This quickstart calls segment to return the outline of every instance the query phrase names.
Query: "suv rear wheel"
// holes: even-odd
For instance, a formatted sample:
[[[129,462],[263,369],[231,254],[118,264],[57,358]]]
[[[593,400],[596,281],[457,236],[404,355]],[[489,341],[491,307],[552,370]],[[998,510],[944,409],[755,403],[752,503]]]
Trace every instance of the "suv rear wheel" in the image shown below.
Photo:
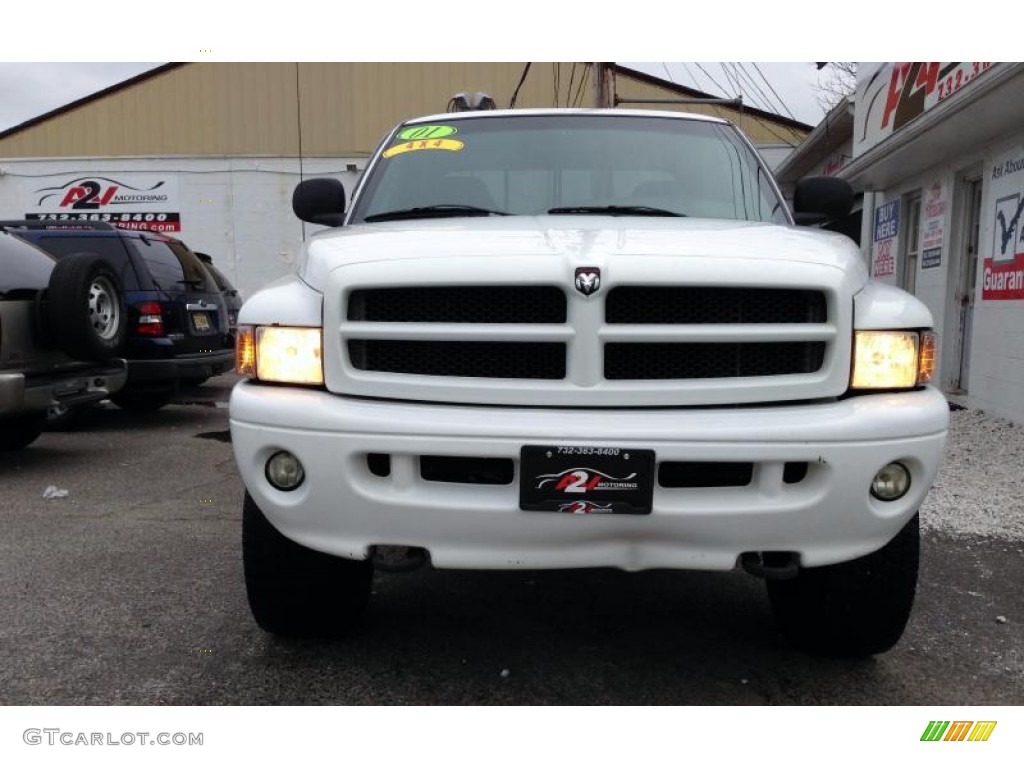
[[[0,451],[18,450],[32,443],[43,431],[46,421],[46,413],[30,413],[0,420]]]
[[[127,388],[111,395],[110,400],[123,410],[139,413],[155,412],[165,406],[172,400],[176,393],[176,388],[172,385],[156,388],[139,389]]]
[[[250,495],[246,492],[243,508],[243,561],[248,599],[255,621],[264,630],[278,635],[298,637],[336,637],[354,629],[360,622],[368,601],[373,573],[372,562],[345,559],[308,549],[284,537],[266,518]]]
[[[48,317],[50,330],[57,345],[71,357],[84,360],[104,360],[116,357],[121,353],[127,329],[127,316],[124,305],[121,281],[109,262],[95,254],[80,253],[68,255],[58,260],[51,274],[48,287]]]
[[[794,579],[767,581],[768,594],[776,621],[783,633],[792,644],[812,654],[833,657],[864,657],[888,650],[898,642],[906,626],[915,596],[919,561],[919,516],[915,515],[897,535],[880,550],[855,560],[823,567],[802,569]]]

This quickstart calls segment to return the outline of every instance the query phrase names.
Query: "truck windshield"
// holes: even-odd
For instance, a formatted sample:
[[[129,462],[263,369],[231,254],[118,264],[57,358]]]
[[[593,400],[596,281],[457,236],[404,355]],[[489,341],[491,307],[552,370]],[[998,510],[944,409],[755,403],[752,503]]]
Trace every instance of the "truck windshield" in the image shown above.
[[[787,212],[760,161],[732,126],[714,122],[664,117],[585,113],[581,114],[484,116],[401,126],[387,142],[355,202],[349,223],[415,218],[502,215],[573,215],[680,216],[788,223]]]

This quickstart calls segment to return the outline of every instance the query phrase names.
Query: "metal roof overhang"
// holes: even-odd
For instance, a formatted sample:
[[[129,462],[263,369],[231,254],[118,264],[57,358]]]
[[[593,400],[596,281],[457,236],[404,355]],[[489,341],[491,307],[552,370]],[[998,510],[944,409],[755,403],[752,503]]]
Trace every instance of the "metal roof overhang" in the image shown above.
[[[852,161],[839,171],[838,176],[847,180],[858,190],[878,190],[885,189],[928,168],[963,155],[976,153],[987,144],[1024,129],[1024,63],[995,66],[987,76],[947,101],[937,106]]]

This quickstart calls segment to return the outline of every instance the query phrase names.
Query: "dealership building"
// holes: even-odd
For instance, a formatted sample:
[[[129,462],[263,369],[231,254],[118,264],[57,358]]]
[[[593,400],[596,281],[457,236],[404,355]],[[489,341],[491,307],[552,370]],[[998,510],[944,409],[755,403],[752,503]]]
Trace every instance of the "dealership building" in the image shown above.
[[[301,179],[324,175],[340,179],[350,194],[369,157],[386,132],[405,118],[445,112],[454,93],[488,93],[499,107],[590,107],[596,102],[595,65],[586,63],[516,62],[490,63],[253,63],[201,62],[168,64],[0,133],[0,218],[97,218],[122,226],[168,232],[209,255],[245,295],[291,271],[309,227],[293,216],[290,202],[293,189]],[[675,103],[684,100],[706,100],[709,95],[619,65],[602,65],[605,94],[620,105],[716,114],[739,125],[773,165],[805,137],[812,127],[785,117],[737,104]]]
[[[941,337],[940,383],[944,390],[968,405],[1024,424],[1024,109],[1024,64],[1016,63],[909,63],[861,64],[856,94],[840,103],[776,171],[783,186],[790,188],[799,177],[816,174],[835,175],[851,182],[860,199],[853,217],[835,227],[856,238],[873,277],[915,293],[930,309]]]

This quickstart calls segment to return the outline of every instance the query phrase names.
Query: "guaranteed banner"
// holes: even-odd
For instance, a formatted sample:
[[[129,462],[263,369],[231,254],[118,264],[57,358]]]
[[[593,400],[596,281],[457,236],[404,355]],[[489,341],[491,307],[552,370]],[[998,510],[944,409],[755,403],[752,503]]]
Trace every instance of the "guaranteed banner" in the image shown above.
[[[984,259],[982,300],[1011,300],[1024,299],[1024,230],[1022,216],[1024,209],[1024,148],[997,159],[992,169],[990,199],[994,199],[991,253]]]
[[[53,178],[48,184],[39,186],[31,190],[26,201],[26,218],[31,220],[84,221],[103,221],[122,228],[166,232],[178,232],[182,229],[176,176],[124,173],[115,177],[71,175]]]

